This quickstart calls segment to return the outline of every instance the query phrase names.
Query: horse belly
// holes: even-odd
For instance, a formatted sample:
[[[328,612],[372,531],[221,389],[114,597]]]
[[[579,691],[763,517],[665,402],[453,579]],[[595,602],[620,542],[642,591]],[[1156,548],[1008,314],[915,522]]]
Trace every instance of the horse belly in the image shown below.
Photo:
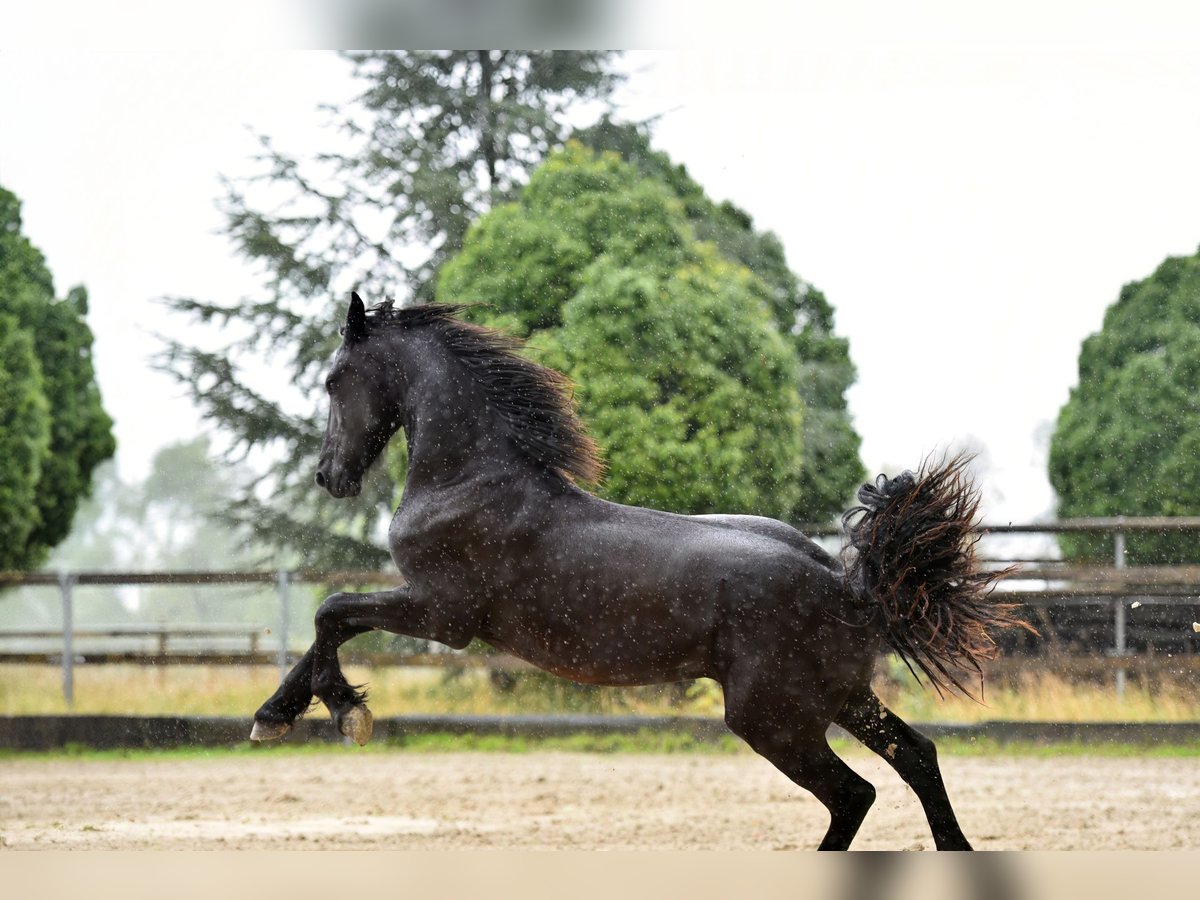
[[[621,649],[601,648],[598,653],[595,647],[573,646],[567,641],[554,644],[530,641],[491,639],[490,643],[552,674],[575,682],[605,686],[631,686],[674,682],[712,675],[708,660],[699,654],[644,654],[636,650],[625,654]]]
[[[505,616],[502,604],[493,606],[484,640],[556,675],[587,684],[624,685],[659,683],[706,676],[711,672],[710,654],[714,625],[711,606],[653,598],[584,597],[576,594],[573,603],[565,600],[515,602]]]

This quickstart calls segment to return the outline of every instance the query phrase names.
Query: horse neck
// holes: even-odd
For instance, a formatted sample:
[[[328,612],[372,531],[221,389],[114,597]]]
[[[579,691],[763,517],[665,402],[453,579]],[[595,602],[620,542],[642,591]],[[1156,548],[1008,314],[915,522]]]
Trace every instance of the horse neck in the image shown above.
[[[423,341],[419,352],[404,355],[412,361],[406,380],[408,384],[402,418],[405,428],[409,459],[406,491],[419,486],[435,486],[515,461],[516,453],[507,439],[498,415],[487,400],[483,389],[457,360],[431,336]]]

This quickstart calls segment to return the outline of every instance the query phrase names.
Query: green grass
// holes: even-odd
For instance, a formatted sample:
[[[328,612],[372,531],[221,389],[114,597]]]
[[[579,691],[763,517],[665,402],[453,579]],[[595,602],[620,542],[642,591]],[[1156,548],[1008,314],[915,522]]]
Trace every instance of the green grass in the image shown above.
[[[754,755],[744,743],[731,736],[712,741],[700,741],[688,735],[644,730],[632,735],[578,734],[540,738],[491,735],[422,734],[374,742],[362,748],[338,743],[285,744],[269,746],[245,743],[229,747],[180,747],[165,749],[132,749],[98,750],[76,744],[49,751],[0,750],[0,760],[25,759],[68,759],[85,761],[215,759],[264,754],[288,756],[315,756],[331,754],[428,754],[474,752],[499,753],[563,752],[593,754],[629,754]],[[1078,741],[1047,743],[1018,742],[1004,743],[985,738],[940,738],[936,741],[940,757],[1036,757],[1200,758],[1200,745],[1086,744]],[[855,741],[842,738],[830,742],[836,752],[849,757],[871,756],[870,752]]]
[[[562,752],[598,754],[748,754],[752,752],[743,742],[731,736],[724,736],[712,741],[701,741],[687,734],[657,732],[646,729],[633,734],[576,734],[542,737],[438,733],[414,735],[375,741],[363,748],[339,743],[324,743],[263,745],[247,742],[228,747],[178,747],[162,749],[134,748],[99,750],[76,744],[45,751],[0,750],[0,760],[22,758],[113,760],[120,759],[196,759],[265,754],[288,755],[411,753],[425,754],[469,752],[501,753]]]

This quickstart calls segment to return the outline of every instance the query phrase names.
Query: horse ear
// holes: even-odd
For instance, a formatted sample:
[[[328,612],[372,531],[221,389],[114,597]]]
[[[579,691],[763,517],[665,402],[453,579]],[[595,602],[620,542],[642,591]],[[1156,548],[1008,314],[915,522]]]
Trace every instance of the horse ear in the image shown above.
[[[345,324],[342,333],[347,343],[352,343],[366,337],[366,313],[364,303],[356,292],[352,292],[351,300],[347,312]]]

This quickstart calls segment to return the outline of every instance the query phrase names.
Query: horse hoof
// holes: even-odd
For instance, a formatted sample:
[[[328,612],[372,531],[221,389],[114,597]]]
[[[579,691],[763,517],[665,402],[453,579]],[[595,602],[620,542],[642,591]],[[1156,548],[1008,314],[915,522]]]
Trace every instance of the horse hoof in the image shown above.
[[[354,705],[340,717],[339,730],[345,736],[350,738],[361,747],[367,744],[372,734],[373,728],[373,715],[365,705]]]
[[[286,723],[278,723],[266,722],[255,720],[250,736],[250,741],[261,742],[273,741],[280,738],[290,730],[291,726]]]

